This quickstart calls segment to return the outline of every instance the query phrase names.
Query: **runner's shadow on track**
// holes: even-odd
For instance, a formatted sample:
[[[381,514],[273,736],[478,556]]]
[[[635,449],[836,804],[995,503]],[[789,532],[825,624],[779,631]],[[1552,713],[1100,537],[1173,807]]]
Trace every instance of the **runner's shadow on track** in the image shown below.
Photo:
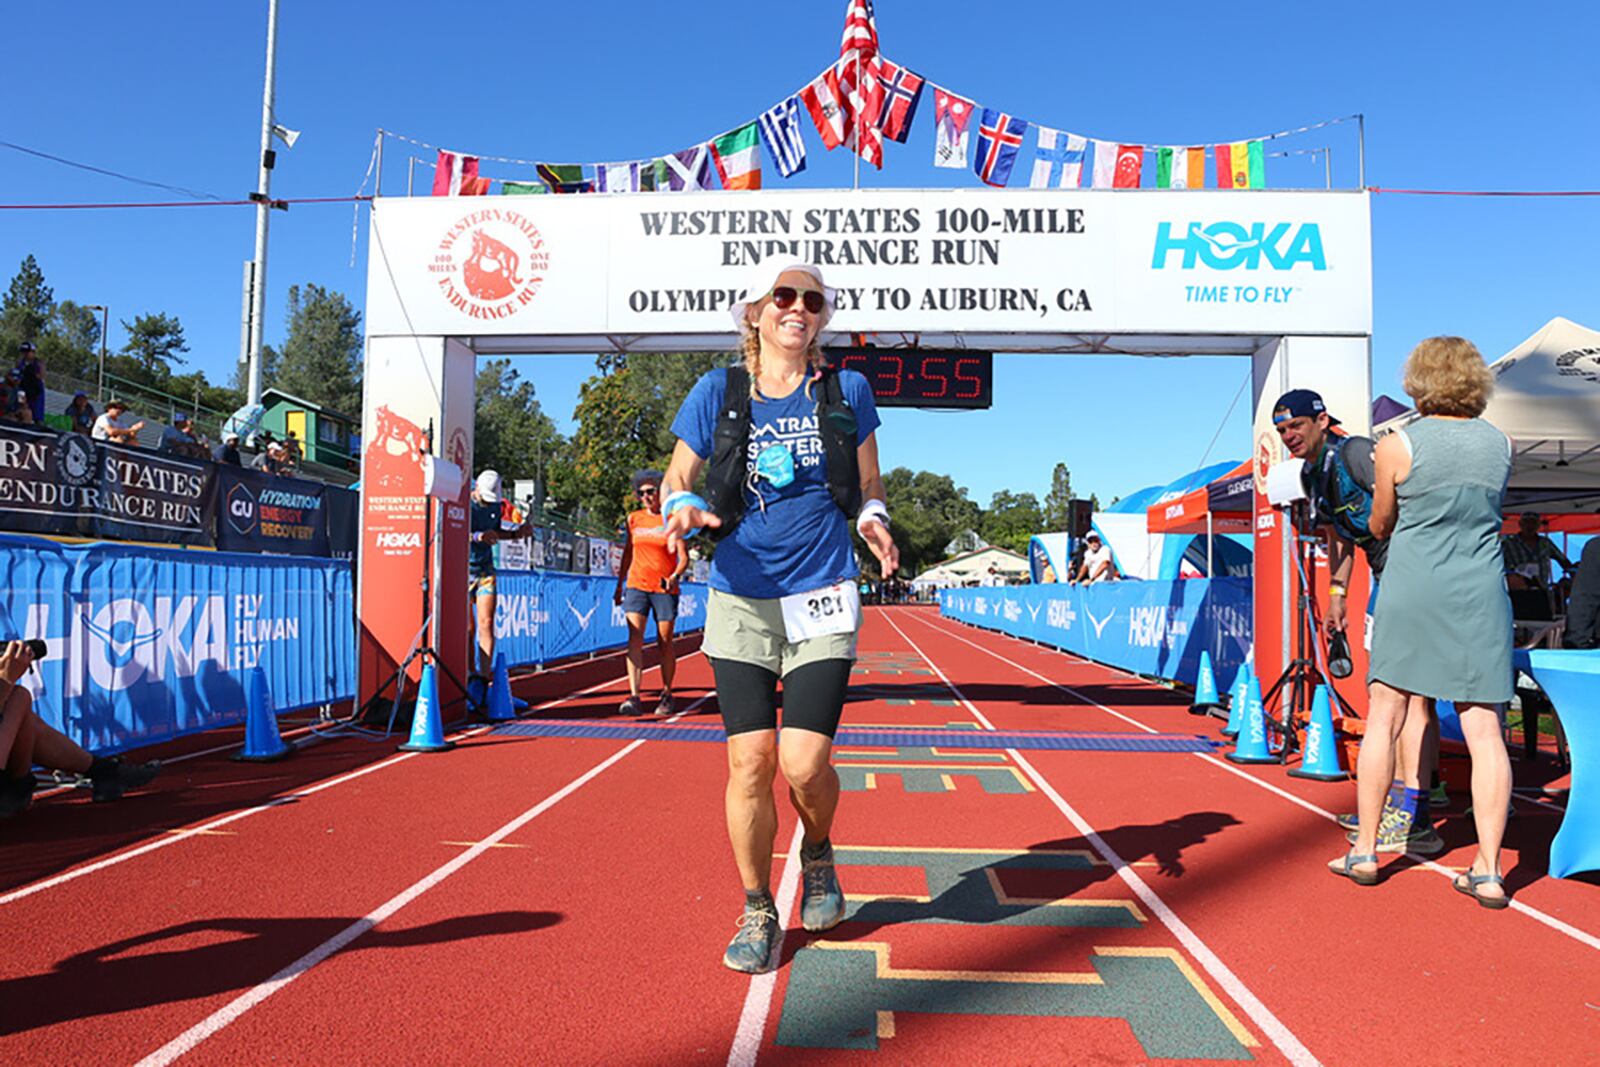
[[[1003,860],[999,863],[978,863],[961,873],[958,881],[926,904],[892,899],[864,902],[843,925],[828,933],[828,940],[850,941],[865,937],[884,927],[910,921],[937,921],[978,925],[998,919],[1011,919],[1052,905],[1044,904],[1006,904],[995,899],[990,870],[1022,869]],[[1100,839],[1128,864],[1147,859],[1155,860],[1162,875],[1178,879],[1184,875],[1183,850],[1199,845],[1226,828],[1240,825],[1240,820],[1227,813],[1209,811],[1189,813],[1161,823],[1127,825],[1099,832]],[[1015,851],[1014,857],[1026,857],[1029,852],[1082,851],[1094,856],[1094,850],[1084,837],[1071,837],[1042,842]],[[1069,871],[1075,891],[1117,878],[1111,866],[1096,862],[1093,866]]]
[[[61,1023],[241,991],[264,981],[361,920],[356,917],[319,918],[218,918],[187,922],[108,944],[61,960],[51,972],[0,981],[0,1037]],[[399,949],[541,930],[563,921],[563,913],[544,911],[502,911],[450,918],[416,927],[393,930],[381,928],[364,932],[343,953]]]

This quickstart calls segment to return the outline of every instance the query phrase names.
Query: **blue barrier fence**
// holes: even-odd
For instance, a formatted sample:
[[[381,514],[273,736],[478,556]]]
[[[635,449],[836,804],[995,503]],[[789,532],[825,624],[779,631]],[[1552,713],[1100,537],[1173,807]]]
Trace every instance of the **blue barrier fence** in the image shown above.
[[[545,570],[511,571],[497,571],[496,647],[512,666],[526,666],[626,645],[627,638],[626,622],[621,607],[613,605],[616,577],[582,575]],[[682,583],[676,628],[679,633],[701,629],[705,623],[707,586],[695,583]],[[647,640],[654,641],[654,624],[647,624]]]
[[[1137,673],[1194,685],[1201,651],[1210,652],[1219,689],[1227,692],[1249,648],[1252,633],[1251,580],[1219,578],[1163,581],[1130,581],[1089,586],[1047,585],[943,590],[940,595],[941,614],[958,620],[1052,646]]]
[[[190,552],[112,543],[70,546],[27,536],[0,535],[0,562],[6,577],[0,588],[0,638],[43,638],[49,654],[21,683],[32,691],[41,718],[93,752],[112,752],[243,720],[248,670],[263,667],[278,711],[342,701],[355,694],[356,668],[351,570],[348,562],[292,557]]]

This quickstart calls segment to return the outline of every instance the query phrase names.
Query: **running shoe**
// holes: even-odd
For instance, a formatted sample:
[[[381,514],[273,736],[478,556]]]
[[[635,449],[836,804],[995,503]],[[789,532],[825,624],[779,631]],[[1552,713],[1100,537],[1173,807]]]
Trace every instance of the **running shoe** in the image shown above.
[[[816,856],[809,856],[802,850],[802,871],[803,891],[801,905],[801,924],[808,932],[821,932],[830,929],[842,922],[845,912],[845,901],[836,876],[832,847],[829,843]]]
[[[624,716],[638,716],[644,714],[644,707],[642,702],[638,696],[634,695],[629,697],[619,706],[618,714]]]
[[[654,716],[659,717],[667,717],[673,714],[676,709],[674,697],[669,691],[663,691],[654,710]]]
[[[1352,832],[1358,829],[1359,823],[1358,813],[1352,813],[1336,815],[1336,821],[1340,828]],[[1395,810],[1386,800],[1380,818],[1380,827],[1390,821],[1394,814]]]
[[[1449,805],[1449,797],[1443,780],[1431,788],[1429,794],[1429,801],[1432,807],[1443,809]]]
[[[763,905],[754,907],[747,905],[738,922],[738,930],[726,949],[723,962],[726,967],[737,972],[755,974],[771,970],[779,932],[778,917],[774,906],[770,900]]]
[[[158,774],[161,768],[160,760],[136,765],[127,763],[118,757],[96,759],[89,769],[89,776],[92,786],[92,799],[96,804],[118,800],[127,789],[137,788],[147,784]]]
[[[0,770],[0,818],[10,817],[28,809],[37,781],[31,771],[21,776],[13,777]]]

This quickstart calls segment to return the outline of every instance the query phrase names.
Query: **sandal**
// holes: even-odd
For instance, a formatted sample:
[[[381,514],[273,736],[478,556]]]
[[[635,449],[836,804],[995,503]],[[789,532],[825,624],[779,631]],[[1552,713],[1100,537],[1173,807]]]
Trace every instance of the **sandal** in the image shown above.
[[[1503,876],[1496,874],[1473,874],[1470,868],[1453,879],[1452,885],[1457,891],[1474,898],[1481,907],[1497,910],[1507,908],[1510,902],[1509,896],[1504,894]],[[1486,896],[1478,892],[1478,887],[1487,884],[1499,885],[1503,891],[1501,896]]]
[[[1361,886],[1375,886],[1379,879],[1377,870],[1367,872],[1354,870],[1355,865],[1369,863],[1378,864],[1377,854],[1357,854],[1352,851],[1345,855],[1340,865],[1329,865],[1328,869],[1331,873],[1348,879]]]

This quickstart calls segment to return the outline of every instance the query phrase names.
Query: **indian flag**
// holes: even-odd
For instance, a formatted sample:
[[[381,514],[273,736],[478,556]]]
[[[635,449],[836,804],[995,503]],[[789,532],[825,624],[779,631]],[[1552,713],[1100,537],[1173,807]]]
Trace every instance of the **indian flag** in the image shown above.
[[[1162,188],[1187,189],[1204,187],[1205,151],[1203,147],[1162,147],[1157,150],[1157,187]]]
[[[1264,143],[1260,140],[1216,145],[1216,185],[1221,188],[1252,189],[1264,188]]]
[[[723,187],[730,190],[753,190],[761,188],[761,177],[759,147],[760,138],[757,122],[753,121],[712,141],[713,158]]]

